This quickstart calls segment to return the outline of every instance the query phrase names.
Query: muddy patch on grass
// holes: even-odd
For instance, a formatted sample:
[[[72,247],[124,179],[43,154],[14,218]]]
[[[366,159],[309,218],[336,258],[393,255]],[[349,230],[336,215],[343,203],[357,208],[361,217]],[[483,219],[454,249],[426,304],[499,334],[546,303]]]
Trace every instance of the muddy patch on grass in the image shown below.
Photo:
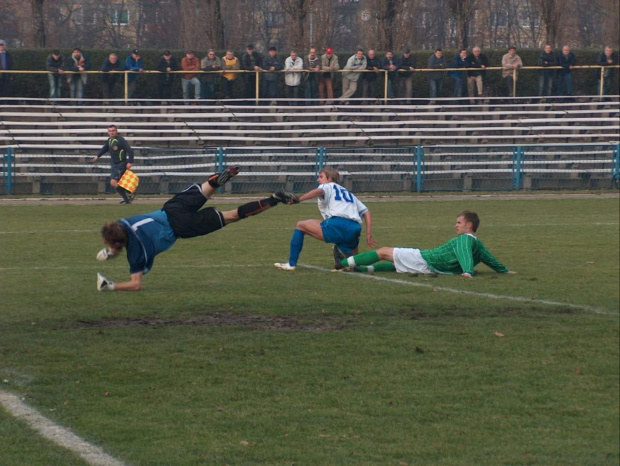
[[[81,320],[69,327],[79,329],[102,329],[136,327],[151,327],[155,328],[166,326],[248,326],[258,330],[280,330],[315,331],[313,332],[342,330],[346,327],[344,323],[313,321],[315,322],[300,322],[297,318],[289,316],[273,316],[246,314],[221,314],[215,314],[177,318],[149,317],[124,318],[110,319],[98,321],[87,321]]]

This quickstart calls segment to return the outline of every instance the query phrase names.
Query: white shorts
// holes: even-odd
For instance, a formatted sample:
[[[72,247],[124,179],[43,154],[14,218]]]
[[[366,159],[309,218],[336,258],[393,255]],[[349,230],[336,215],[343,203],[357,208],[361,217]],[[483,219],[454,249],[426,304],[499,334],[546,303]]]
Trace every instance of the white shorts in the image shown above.
[[[412,248],[393,248],[393,254],[394,264],[397,272],[400,273],[434,274],[437,273],[430,269],[427,263],[422,256],[420,250]]]

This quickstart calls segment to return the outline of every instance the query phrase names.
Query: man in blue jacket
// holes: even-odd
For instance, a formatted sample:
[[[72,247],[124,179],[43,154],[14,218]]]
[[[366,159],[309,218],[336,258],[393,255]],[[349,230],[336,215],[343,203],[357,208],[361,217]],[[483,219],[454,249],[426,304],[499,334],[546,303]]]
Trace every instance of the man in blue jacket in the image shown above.
[[[126,58],[125,63],[125,69],[134,73],[129,73],[127,80],[128,82],[128,98],[132,98],[135,92],[136,84],[138,75],[135,73],[143,72],[143,61],[141,57],[138,49],[134,49],[130,55]]]

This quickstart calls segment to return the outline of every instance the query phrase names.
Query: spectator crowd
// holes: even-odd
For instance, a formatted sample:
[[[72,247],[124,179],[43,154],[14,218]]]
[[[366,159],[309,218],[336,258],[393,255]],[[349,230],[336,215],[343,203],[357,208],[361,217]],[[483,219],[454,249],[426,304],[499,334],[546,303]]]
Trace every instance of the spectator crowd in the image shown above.
[[[388,98],[397,98],[406,103],[413,98],[413,76],[416,69],[427,68],[428,96],[431,102],[442,94],[446,71],[452,83],[451,95],[455,98],[465,97],[485,97],[486,69],[491,66],[487,57],[477,45],[470,50],[464,48],[451,58],[446,58],[440,47],[431,54],[426,63],[418,64],[410,49],[405,47],[399,57],[390,49],[380,58],[374,49],[365,50],[360,48],[341,65],[338,57],[330,46],[320,55],[316,47],[310,47],[306,55],[294,50],[282,61],[274,46],[263,56],[250,43],[239,60],[232,49],[220,58],[212,48],[200,59],[193,50],[188,50],[183,57],[177,58],[168,50],[164,51],[153,71],[158,71],[158,98],[164,101],[171,99],[179,74],[183,98],[188,105],[202,99],[214,99],[218,88],[225,99],[243,98],[253,100],[259,96],[267,102],[281,97],[291,105],[338,102],[347,105],[358,90],[364,101],[372,103],[385,96],[377,93],[383,87],[376,84],[387,76],[385,94]],[[63,57],[58,49],[53,50],[47,58],[46,67],[49,83],[49,100],[55,104],[62,95],[63,81],[67,82],[70,97],[79,105],[83,105],[84,91],[89,79],[88,71],[97,71],[89,59],[78,47],[67,57]],[[542,98],[555,95],[565,99],[573,95],[573,69],[578,63],[569,45],[563,46],[560,52],[554,51],[551,44],[546,44],[534,66],[538,67],[538,96]],[[133,98],[140,73],[146,70],[139,49],[133,49],[123,62],[115,52],[109,54],[98,69],[104,102],[110,99],[116,86],[124,82],[123,72],[129,71],[127,97]],[[598,75],[597,93],[610,94],[619,55],[608,45],[591,65],[606,67]],[[502,76],[506,86],[506,96],[513,97],[518,71],[524,65],[515,48],[511,46],[501,60]],[[4,41],[0,39],[0,70],[13,70],[13,63]],[[10,85],[14,74],[0,72],[0,100],[11,95]],[[342,83],[340,96],[334,97],[335,72],[341,73]],[[278,95],[282,87],[277,85],[283,75],[285,93]],[[243,85],[234,85],[240,79]]]

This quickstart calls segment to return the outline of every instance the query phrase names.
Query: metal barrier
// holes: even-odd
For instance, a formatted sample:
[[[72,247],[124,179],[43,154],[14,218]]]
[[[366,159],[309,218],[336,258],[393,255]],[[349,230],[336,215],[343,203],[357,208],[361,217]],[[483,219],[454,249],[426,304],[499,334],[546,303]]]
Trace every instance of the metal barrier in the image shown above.
[[[229,165],[242,166],[241,174],[224,187],[227,193],[245,193],[272,191],[284,186],[290,191],[301,192],[315,187],[318,170],[328,165],[340,170],[345,186],[357,192],[383,192],[480,191],[554,189],[586,189],[618,187],[620,172],[620,143],[526,145],[467,145],[367,147],[332,148],[320,147],[216,147],[197,149],[171,149],[137,148],[135,171],[141,178],[140,190],[141,194],[178,192],[188,184],[200,180]],[[107,182],[109,168],[103,164],[91,164],[91,156],[68,154],[21,154],[12,147],[4,147],[3,151],[2,190],[5,194],[96,194],[111,192]]]
[[[260,92],[262,80],[265,73],[325,73],[325,71],[299,70],[255,71],[227,69],[218,71],[191,71],[183,70],[167,72],[173,74],[196,74],[200,75],[215,74],[219,75],[228,74],[256,74],[254,103],[258,105],[263,101],[272,99],[261,99]],[[140,72],[126,70],[105,72],[99,71],[84,71],[80,72],[64,71],[62,75],[79,74],[97,74],[107,73],[124,75],[124,102],[129,103],[129,74],[162,74],[162,72],[154,70],[144,70]],[[383,74],[382,78],[384,83],[383,96],[384,103],[388,103],[388,89],[389,73],[395,72],[383,69],[379,70],[353,70],[339,69],[331,73],[376,73]],[[620,65],[610,65],[606,66],[594,65],[579,65],[571,67],[571,70],[588,69],[600,69],[600,85],[597,91],[599,96],[603,97],[605,80],[604,71],[608,68],[620,68]],[[457,71],[461,72],[474,71],[480,72],[481,68],[442,68],[436,69],[420,68],[413,70],[395,70],[396,73],[431,73]],[[523,70],[559,70],[564,68],[560,66],[543,67],[539,66],[524,66],[512,69],[513,77],[513,86],[512,95],[517,96],[517,75]],[[48,71],[36,70],[0,70],[0,74],[4,73],[13,74],[43,74],[48,75],[53,73]],[[483,71],[497,71],[501,72],[505,70],[502,66],[488,66]],[[58,100],[72,100],[70,99],[54,99]]]

